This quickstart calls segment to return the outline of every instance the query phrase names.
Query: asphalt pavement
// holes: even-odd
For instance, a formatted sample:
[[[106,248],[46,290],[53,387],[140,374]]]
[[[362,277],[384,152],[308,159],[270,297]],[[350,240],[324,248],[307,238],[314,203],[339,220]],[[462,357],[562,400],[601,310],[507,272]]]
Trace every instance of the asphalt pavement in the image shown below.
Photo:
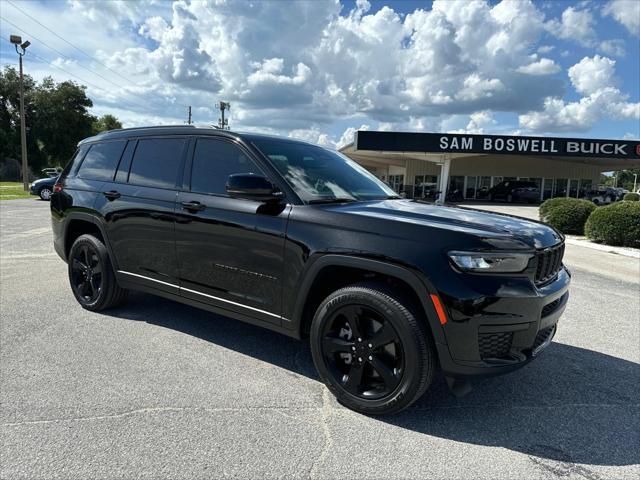
[[[133,294],[126,306],[104,313],[88,313],[77,304],[67,283],[66,266],[53,251],[47,202],[31,199],[0,202],[0,478],[252,478],[528,478],[637,479],[640,475],[640,260],[568,245],[565,259],[573,274],[571,297],[553,344],[535,362],[510,375],[474,381],[474,390],[461,400],[450,395],[441,377],[420,401],[398,416],[369,418],[341,407],[318,380],[306,344],[268,331],[146,294]]]

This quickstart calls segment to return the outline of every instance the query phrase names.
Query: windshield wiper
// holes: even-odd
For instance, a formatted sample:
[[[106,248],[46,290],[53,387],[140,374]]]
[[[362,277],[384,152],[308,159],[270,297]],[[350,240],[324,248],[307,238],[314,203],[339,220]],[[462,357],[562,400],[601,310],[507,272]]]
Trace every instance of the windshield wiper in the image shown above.
[[[356,202],[359,201],[353,198],[334,197],[330,197],[332,198],[313,199],[308,201],[308,204],[319,204],[340,203],[349,203]]]

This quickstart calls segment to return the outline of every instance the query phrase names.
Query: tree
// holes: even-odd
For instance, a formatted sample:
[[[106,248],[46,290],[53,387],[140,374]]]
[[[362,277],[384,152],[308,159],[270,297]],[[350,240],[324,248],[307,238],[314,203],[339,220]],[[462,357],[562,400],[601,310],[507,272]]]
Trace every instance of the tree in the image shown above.
[[[41,148],[48,162],[55,165],[66,164],[73,154],[79,141],[93,134],[92,126],[96,117],[89,114],[87,109],[93,106],[92,101],[86,96],[85,87],[68,80],[57,84],[48,76],[36,90],[34,98],[35,114],[33,133],[42,144]]]
[[[105,131],[123,128],[121,122],[114,116],[110,114],[106,114],[99,118],[94,121],[93,126],[93,131],[94,135],[104,131]]]
[[[115,116],[108,114],[98,118],[88,113],[94,102],[86,95],[86,87],[71,81],[56,83],[49,76],[37,84],[30,75],[24,75],[25,117],[27,132],[27,146],[29,165],[32,171],[38,173],[44,166],[60,166],[66,164],[73,154],[79,141],[100,131],[123,127]],[[19,160],[21,155],[20,138],[19,98],[19,75],[15,69],[7,66],[0,73],[0,163],[7,163],[10,159]]]

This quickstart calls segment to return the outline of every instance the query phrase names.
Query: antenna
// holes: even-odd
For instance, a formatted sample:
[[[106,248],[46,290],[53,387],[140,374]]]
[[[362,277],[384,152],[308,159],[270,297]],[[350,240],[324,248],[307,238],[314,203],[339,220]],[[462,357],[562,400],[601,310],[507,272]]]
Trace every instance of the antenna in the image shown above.
[[[231,106],[229,102],[221,101],[216,104],[216,108],[220,109],[221,115],[219,121],[218,128],[224,130],[229,130],[230,128],[228,125],[228,119],[225,119],[225,111],[230,109]]]

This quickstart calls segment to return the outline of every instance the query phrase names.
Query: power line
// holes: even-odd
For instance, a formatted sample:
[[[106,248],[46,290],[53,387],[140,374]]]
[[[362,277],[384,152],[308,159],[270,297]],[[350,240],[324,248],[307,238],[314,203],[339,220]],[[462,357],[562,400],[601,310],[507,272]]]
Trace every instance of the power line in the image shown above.
[[[32,56],[41,61],[55,68],[56,68],[96,89],[100,90],[106,93],[110,93],[108,91],[101,87],[76,75],[61,67],[41,57],[33,52],[30,52],[30,56]],[[127,103],[130,105],[135,106],[142,109],[147,111],[153,114],[151,111],[141,105],[136,104],[127,100],[124,100],[123,103]]]
[[[131,80],[125,77],[82,49],[78,47],[41,22],[9,0],[7,2],[24,15],[45,29],[64,42],[90,59],[101,65],[106,69],[117,75],[131,85]],[[126,88],[102,76],[96,72],[92,71],[85,67],[83,67],[107,81],[122,88]],[[160,96],[161,95],[153,94],[163,102],[166,102],[167,99]],[[46,43],[29,34],[26,32],[24,33],[31,36],[40,42],[46,45]],[[66,56],[57,50],[47,45],[47,46],[61,55]],[[5,19],[4,20],[15,26],[15,24]]]
[[[61,52],[55,48],[49,45],[41,39],[31,34],[15,24],[4,17],[0,16],[0,19],[10,24],[15,28],[19,30],[24,34],[34,39],[38,42],[56,53],[62,57],[71,61],[74,61],[74,59]],[[77,63],[78,66],[97,76],[106,81],[119,88],[127,89],[128,87],[124,86],[112,81],[98,73],[83,65],[79,63]]]
[[[120,74],[120,73],[112,69],[91,55],[64,38],[54,31],[29,14],[9,0],[6,1],[23,14],[41,26],[61,40],[73,48],[77,50],[89,58],[94,60],[108,70],[122,78],[128,82],[131,81]]]

